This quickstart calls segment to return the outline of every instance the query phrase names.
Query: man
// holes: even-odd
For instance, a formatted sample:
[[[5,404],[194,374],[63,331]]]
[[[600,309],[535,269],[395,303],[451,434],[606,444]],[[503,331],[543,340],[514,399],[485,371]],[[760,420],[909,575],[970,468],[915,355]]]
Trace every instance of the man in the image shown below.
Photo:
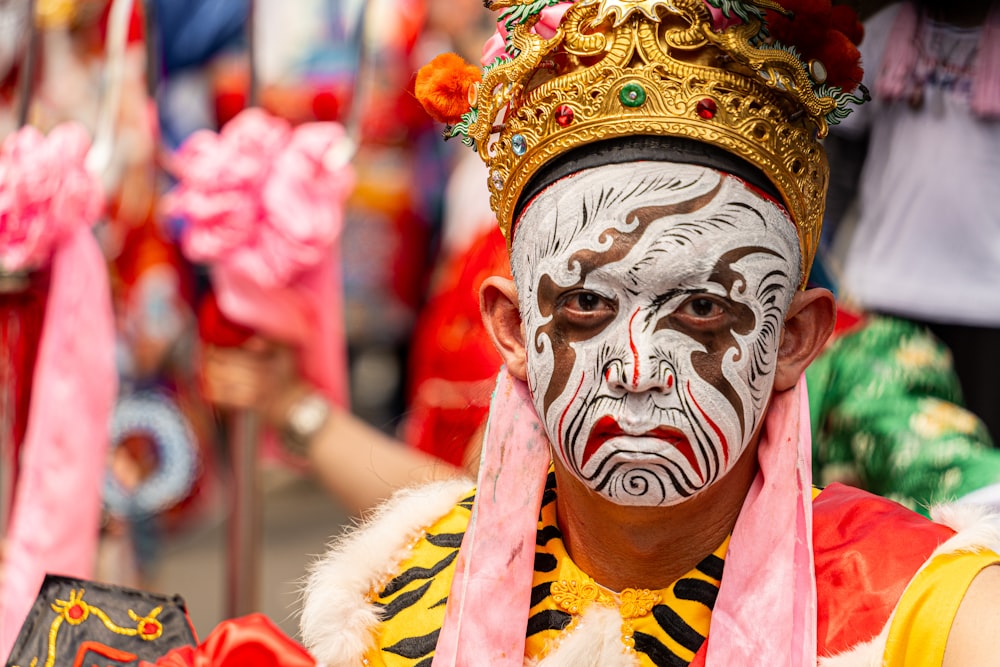
[[[568,3],[499,2],[502,28],[481,79],[440,60],[418,83],[418,97],[478,149],[490,168],[492,204],[510,245],[514,281],[491,277],[481,290],[484,321],[506,365],[494,399],[477,490],[455,480],[397,496],[369,525],[340,541],[309,577],[302,622],[305,645],[326,664],[543,665],[709,665],[988,664],[997,648],[983,631],[1000,620],[987,601],[1000,582],[997,556],[981,533],[956,533],[872,496],[838,486],[814,494],[809,483],[809,422],[802,373],[834,328],[834,301],[826,290],[800,290],[815,247],[826,179],[818,138],[845,102],[843,67],[800,60],[776,22],[765,36],[757,3],[583,1]]]
[[[728,29],[714,24],[708,33],[693,3],[576,3],[558,18],[518,4],[539,38],[567,46],[562,52],[514,27],[510,46],[477,88],[460,91],[467,108],[455,119],[485,151],[501,223],[510,232],[517,284],[490,280],[483,295],[488,320],[514,379],[503,379],[494,407],[480,489],[458,482],[400,496],[366,529],[340,543],[312,575],[302,628],[309,647],[327,664],[521,664],[524,656],[554,664],[814,664],[820,655],[824,664],[978,664],[996,649],[975,632],[995,622],[995,612],[981,606],[994,585],[996,556],[981,533],[954,533],[875,499],[833,487],[810,499],[803,397],[795,381],[832,325],[828,294],[796,291],[810,252],[821,189],[807,191],[823,165],[794,159],[815,154],[812,133],[799,133],[796,112],[760,91],[694,86],[697,97],[680,99],[676,77],[658,80],[676,105],[667,109],[660,91],[628,64],[656,52],[669,28],[680,29],[698,64],[737,61],[737,71],[717,70],[701,79],[731,86],[766,86],[747,56],[765,57],[729,44],[733,55],[698,50],[698,38],[722,40]],[[768,159],[769,137],[797,135],[803,152],[783,153],[794,179]],[[498,105],[514,104],[495,143],[473,129],[481,117],[491,131]],[[609,57],[630,61],[587,79],[579,73]],[[747,135],[732,123],[732,109],[752,115]],[[663,71],[690,71],[691,65],[663,55]],[[722,152],[687,146],[674,135],[722,148]],[[751,114],[765,108],[778,119],[772,126]],[[708,131],[714,130],[741,144],[721,142]],[[551,441],[555,469],[546,475]],[[701,28],[686,33],[680,17]],[[341,415],[321,429],[331,434]]]

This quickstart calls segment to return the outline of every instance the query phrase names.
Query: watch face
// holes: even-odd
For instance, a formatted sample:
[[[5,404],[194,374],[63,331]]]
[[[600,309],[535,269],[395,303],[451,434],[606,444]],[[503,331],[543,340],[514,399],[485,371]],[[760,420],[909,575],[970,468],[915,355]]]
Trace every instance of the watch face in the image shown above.
[[[291,410],[289,417],[289,426],[298,433],[312,435],[323,425],[329,413],[329,406],[322,397],[313,394],[304,398],[295,404]]]
[[[296,456],[305,457],[311,440],[324,425],[330,413],[330,406],[324,397],[318,394],[309,394],[298,401],[290,408],[286,422],[281,432],[282,443],[287,451]]]

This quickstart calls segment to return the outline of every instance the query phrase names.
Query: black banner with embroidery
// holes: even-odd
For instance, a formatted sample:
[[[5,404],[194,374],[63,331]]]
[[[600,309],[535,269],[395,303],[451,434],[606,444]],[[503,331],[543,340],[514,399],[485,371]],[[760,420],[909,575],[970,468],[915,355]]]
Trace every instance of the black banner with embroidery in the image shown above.
[[[196,644],[196,639],[181,596],[168,596],[78,579],[52,575],[47,575],[6,663],[6,667],[77,667],[81,665],[103,667],[117,667],[123,665],[138,665],[141,659],[152,662],[174,648]]]

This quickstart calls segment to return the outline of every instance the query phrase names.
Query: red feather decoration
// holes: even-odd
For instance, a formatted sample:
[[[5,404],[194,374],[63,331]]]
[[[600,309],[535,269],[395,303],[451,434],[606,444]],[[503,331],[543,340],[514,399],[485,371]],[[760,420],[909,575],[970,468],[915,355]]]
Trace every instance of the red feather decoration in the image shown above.
[[[845,34],[855,46],[860,45],[864,36],[864,27],[857,14],[854,9],[846,5],[837,5],[832,8],[831,17],[833,28]]]
[[[827,74],[825,82],[849,92],[854,90],[861,81],[863,71],[860,65],[860,54],[856,46],[864,35],[863,28],[854,10],[847,6],[832,6],[830,0],[782,0],[781,5],[791,13],[787,16],[769,9],[766,17],[769,33],[777,42],[795,47],[806,63],[816,59],[825,67]]]

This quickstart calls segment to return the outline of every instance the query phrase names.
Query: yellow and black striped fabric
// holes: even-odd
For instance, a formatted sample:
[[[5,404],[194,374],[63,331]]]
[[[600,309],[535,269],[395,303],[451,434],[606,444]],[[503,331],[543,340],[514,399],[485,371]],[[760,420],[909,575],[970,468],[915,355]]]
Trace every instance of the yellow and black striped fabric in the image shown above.
[[[694,569],[665,590],[653,591],[628,589],[616,594],[599,586],[575,565],[565,550],[556,521],[554,473],[549,472],[536,539],[535,568],[527,632],[526,655],[538,660],[547,654],[563,632],[572,631],[575,620],[593,603],[616,607],[622,616],[622,648],[634,651],[639,664],[648,667],[687,667],[704,641],[720,583],[728,539]],[[470,495],[432,526],[421,539],[412,546],[398,574],[380,583],[370,594],[371,601],[382,608],[383,620],[376,648],[367,655],[365,664],[388,667],[429,667],[443,620],[458,550],[471,514],[474,495]]]

